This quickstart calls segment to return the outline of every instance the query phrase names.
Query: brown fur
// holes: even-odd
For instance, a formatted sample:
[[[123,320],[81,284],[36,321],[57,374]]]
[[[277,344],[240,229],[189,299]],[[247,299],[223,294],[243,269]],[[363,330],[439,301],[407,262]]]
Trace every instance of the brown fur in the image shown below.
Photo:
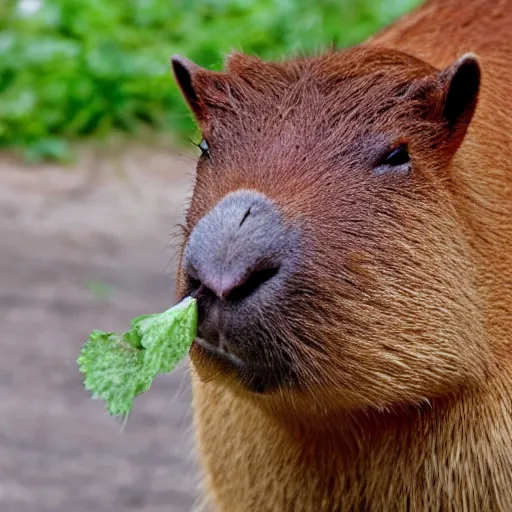
[[[263,312],[270,339],[300,367],[301,389],[290,386],[262,396],[250,393],[234,378],[191,350],[196,432],[208,499],[222,512],[303,511],[512,511],[512,152],[512,81],[509,74],[512,61],[512,1],[433,0],[357,48],[276,64],[237,54],[230,56],[224,73],[215,73],[191,66],[195,98],[184,90],[210,146],[211,158],[201,158],[185,230],[185,240],[197,222],[227,193],[243,188],[260,190],[275,201],[289,222],[300,227],[303,236],[302,265],[295,281],[290,283],[283,309]],[[483,73],[477,103],[471,101],[456,125],[448,129],[441,119],[448,81],[462,53],[476,52]],[[413,172],[406,176],[372,174],[371,164],[390,140],[409,144]],[[186,289],[182,270],[178,273],[179,295]]]

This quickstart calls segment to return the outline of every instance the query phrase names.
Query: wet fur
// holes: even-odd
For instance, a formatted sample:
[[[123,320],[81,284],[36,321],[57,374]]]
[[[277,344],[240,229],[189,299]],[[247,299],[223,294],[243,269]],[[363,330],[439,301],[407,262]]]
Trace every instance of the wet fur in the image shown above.
[[[289,386],[263,396],[246,392],[238,381],[192,352],[195,424],[207,498],[220,512],[278,511],[512,511],[512,139],[511,104],[512,1],[488,3],[480,0],[433,0],[357,48],[311,58],[271,64],[238,53],[229,57],[225,73],[195,69],[192,107],[211,149],[211,158],[201,158],[186,224],[185,241],[195,224],[227,193],[243,188],[260,190],[275,201],[289,223],[300,228],[303,242],[298,273],[288,284],[286,296],[274,307],[261,311],[262,348],[270,361],[279,356],[299,368],[300,386]],[[477,53],[483,75],[477,100],[462,114],[454,127],[441,121],[450,66],[467,51]],[[373,167],[390,143],[408,142],[414,171],[410,175],[374,175]],[[178,272],[178,295],[186,292],[185,278]]]

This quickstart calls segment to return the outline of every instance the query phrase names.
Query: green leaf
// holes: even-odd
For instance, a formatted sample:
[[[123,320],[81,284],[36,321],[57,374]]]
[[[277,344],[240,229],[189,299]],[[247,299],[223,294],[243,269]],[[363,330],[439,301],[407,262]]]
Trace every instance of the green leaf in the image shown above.
[[[132,322],[132,331],[136,332],[138,337],[145,352],[145,358],[144,362],[148,371],[156,373],[166,373],[172,371],[178,362],[186,356],[192,342],[196,336],[197,324],[197,311],[194,298],[183,302],[161,314],[146,315],[139,317]],[[169,340],[174,340],[170,344]]]
[[[197,325],[197,307],[195,299],[189,297],[163,313],[139,316],[132,321],[131,329],[123,335],[95,330],[84,345],[77,361],[80,371],[85,374],[84,386],[93,396],[104,400],[111,415],[125,417],[129,412],[136,396],[148,390],[157,374],[171,372],[185,357],[196,335]]]
[[[110,414],[122,416],[127,414],[131,408],[135,396],[144,391],[140,373],[143,366],[143,352],[130,344],[119,334],[94,331],[90,336],[89,341],[84,347],[78,360],[79,368],[85,375],[84,385],[87,390],[91,391],[93,398],[99,398],[107,403]]]

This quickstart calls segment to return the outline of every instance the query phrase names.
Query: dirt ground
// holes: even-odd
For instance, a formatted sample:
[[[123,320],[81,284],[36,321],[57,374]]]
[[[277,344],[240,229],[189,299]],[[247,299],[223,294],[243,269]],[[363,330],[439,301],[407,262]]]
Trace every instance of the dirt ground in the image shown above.
[[[113,331],[126,329],[131,318],[143,313],[162,311],[174,302],[176,226],[184,211],[185,198],[191,191],[194,160],[160,151],[132,149],[115,158],[84,157],[79,165],[69,170],[50,166],[27,168],[6,159],[0,160],[0,506],[2,512],[118,512],[124,511],[171,512],[192,510],[197,480],[191,431],[190,393],[186,366],[170,375],[160,376],[150,392],[138,398],[125,429],[107,414],[102,403],[91,400],[84,390],[75,361],[81,346],[93,328]]]

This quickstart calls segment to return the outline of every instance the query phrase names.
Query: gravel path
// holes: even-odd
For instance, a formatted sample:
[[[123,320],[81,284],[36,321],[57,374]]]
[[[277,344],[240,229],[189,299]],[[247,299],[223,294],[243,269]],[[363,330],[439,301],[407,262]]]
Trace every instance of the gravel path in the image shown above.
[[[193,159],[155,151],[135,149],[105,163],[86,158],[74,169],[43,167],[29,169],[5,160],[0,161],[0,413],[0,511],[5,512],[55,512],[188,511],[192,508],[197,478],[193,455],[189,384],[185,366],[171,375],[160,376],[150,392],[138,398],[126,427],[108,416],[102,403],[88,399],[74,360],[91,329],[124,330],[134,315],[164,310],[173,303],[175,256],[172,243],[192,181]]]

